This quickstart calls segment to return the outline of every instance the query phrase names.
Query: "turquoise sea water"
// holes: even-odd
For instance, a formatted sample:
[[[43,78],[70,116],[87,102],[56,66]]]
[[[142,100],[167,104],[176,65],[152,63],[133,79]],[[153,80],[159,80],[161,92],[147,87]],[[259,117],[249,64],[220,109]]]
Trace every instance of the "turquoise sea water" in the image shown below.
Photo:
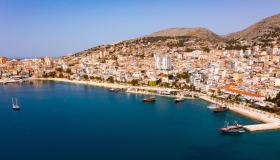
[[[276,131],[249,133],[237,136],[226,136],[219,133],[218,129],[223,126],[225,120],[237,120],[243,124],[252,124],[257,122],[233,113],[214,114],[206,107],[210,104],[202,100],[190,100],[175,104],[172,98],[157,97],[156,103],[152,104],[142,103],[143,95],[130,94],[123,92],[113,93],[101,88],[89,86],[64,83],[38,81],[33,83],[15,84],[0,86],[0,160],[29,160],[33,159],[48,160],[54,159],[65,160],[89,159],[96,160],[118,159],[123,160],[191,160],[219,159],[236,160],[280,160],[280,131]],[[11,107],[11,97],[17,97],[21,106],[21,112],[12,112]]]

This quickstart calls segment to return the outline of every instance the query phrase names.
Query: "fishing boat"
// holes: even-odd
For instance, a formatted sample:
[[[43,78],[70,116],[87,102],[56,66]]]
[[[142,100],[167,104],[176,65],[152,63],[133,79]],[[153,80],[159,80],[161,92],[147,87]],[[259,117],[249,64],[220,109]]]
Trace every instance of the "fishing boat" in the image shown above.
[[[235,121],[233,125],[229,125],[226,121],[226,123],[225,127],[220,129],[220,130],[222,133],[231,134],[236,134],[243,133],[245,132],[244,127],[236,122]]]
[[[181,102],[185,100],[183,97],[179,97],[175,99],[175,103],[177,103]]]
[[[228,108],[227,107],[219,106],[217,107],[216,107],[212,109],[214,113],[224,112],[228,110]]]
[[[156,98],[154,97],[148,97],[150,98],[145,98],[144,97],[143,102],[150,102],[151,103],[156,101]]]
[[[14,100],[12,97],[12,109],[15,111],[19,111],[20,110],[20,106],[18,104],[17,98]]]

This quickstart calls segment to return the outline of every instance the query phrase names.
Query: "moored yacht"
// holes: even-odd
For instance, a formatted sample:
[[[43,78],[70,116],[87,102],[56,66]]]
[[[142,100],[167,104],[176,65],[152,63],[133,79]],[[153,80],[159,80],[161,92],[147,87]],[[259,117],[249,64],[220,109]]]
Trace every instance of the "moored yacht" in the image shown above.
[[[121,89],[115,88],[110,88],[109,91],[112,92],[117,92],[121,91]]]
[[[219,106],[216,107],[212,109],[214,113],[215,111],[215,113],[224,112],[228,110],[228,108],[227,107]]]
[[[175,103],[177,103],[181,102],[185,100],[183,97],[178,97],[175,99]]]
[[[230,124],[226,123],[225,127],[220,129],[220,130],[222,133],[226,133],[230,134],[233,133],[231,134],[238,133],[244,133],[245,131],[244,127],[236,122],[235,121],[233,125],[228,125]]]
[[[151,103],[156,101],[156,98],[154,97],[148,97],[150,98],[145,98],[144,97],[143,102],[150,102]]]

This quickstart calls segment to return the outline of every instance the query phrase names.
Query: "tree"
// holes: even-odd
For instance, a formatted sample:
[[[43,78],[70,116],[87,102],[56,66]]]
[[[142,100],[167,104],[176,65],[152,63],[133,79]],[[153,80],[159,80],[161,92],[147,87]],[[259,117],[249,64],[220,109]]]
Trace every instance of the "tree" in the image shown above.
[[[210,51],[211,50],[207,47],[203,47],[202,50],[205,52],[209,53]]]
[[[114,79],[111,75],[110,77],[108,77],[107,81],[111,83],[114,83]]]
[[[189,83],[189,80],[190,76],[188,72],[184,72],[177,74],[176,78],[177,77],[179,79],[185,79],[187,83],[188,81]]]
[[[66,73],[71,74],[71,69],[69,67],[66,71]]]
[[[83,75],[83,77],[86,81],[87,80],[89,79],[88,75]]]
[[[162,82],[162,79],[158,79],[156,82],[157,86],[158,85]]]
[[[138,80],[137,79],[133,79],[131,82],[131,83],[133,86],[137,86],[138,84]]]
[[[64,78],[63,74],[61,72],[59,75],[59,78]]]
[[[146,70],[141,70],[141,73],[144,74],[146,73]]]
[[[235,96],[234,99],[236,102],[240,101],[241,99],[240,100],[241,95],[239,94]]]
[[[53,70],[51,73],[50,71],[47,75],[47,77],[49,77],[53,78],[57,75],[56,74]]]
[[[171,74],[169,74],[168,77],[169,80],[171,80],[175,77]]]
[[[267,101],[274,103],[279,107],[280,107],[280,91],[276,96],[275,98],[268,97],[266,100]]]
[[[58,72],[62,72],[64,70],[61,68],[56,68],[55,70]]]

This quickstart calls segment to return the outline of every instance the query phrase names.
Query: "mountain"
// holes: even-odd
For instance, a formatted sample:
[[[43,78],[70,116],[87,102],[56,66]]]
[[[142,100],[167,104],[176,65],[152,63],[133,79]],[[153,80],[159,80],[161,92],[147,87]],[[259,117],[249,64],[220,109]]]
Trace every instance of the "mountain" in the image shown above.
[[[241,31],[229,34],[225,36],[228,40],[244,40],[252,44],[257,44],[265,46],[265,45],[269,45],[273,42],[271,41],[275,41],[279,40],[280,30],[280,14],[278,14],[264,19],[249,27]]]
[[[175,52],[190,52],[194,50],[202,50],[208,52],[212,49],[217,49],[238,50],[251,48],[252,46],[259,45],[261,48],[270,47],[276,44],[280,45],[280,14],[278,14],[273,16],[266,18],[255,24],[241,31],[229,34],[225,36],[220,36],[209,30],[204,28],[171,28],[162,30],[139,38],[123,41],[115,44],[107,45],[103,45],[88,49],[73,55],[75,56],[88,55],[96,53],[97,54],[103,53],[107,55],[112,58],[118,57],[119,55],[124,56],[149,57],[153,56],[155,53],[159,53],[163,52],[171,54]]]
[[[190,37],[194,37],[199,38],[204,40],[208,40],[212,41],[213,40],[217,42],[219,42],[223,41],[223,38],[220,36],[209,30],[205,28],[202,28],[199,27],[195,28],[171,28],[167,29],[157,32],[151,34],[145,37],[184,37],[182,36]]]
[[[118,55],[129,56],[131,55],[143,57],[152,56],[156,53],[166,52],[166,53],[178,51],[179,52],[189,52],[195,50],[202,50],[208,52],[212,49],[216,48],[224,44],[225,42],[224,38],[216,34],[211,31],[204,28],[170,28],[144,36],[139,38],[123,41],[115,44],[98,46],[78,53],[73,56],[88,55],[94,53],[107,53],[115,57]]]

